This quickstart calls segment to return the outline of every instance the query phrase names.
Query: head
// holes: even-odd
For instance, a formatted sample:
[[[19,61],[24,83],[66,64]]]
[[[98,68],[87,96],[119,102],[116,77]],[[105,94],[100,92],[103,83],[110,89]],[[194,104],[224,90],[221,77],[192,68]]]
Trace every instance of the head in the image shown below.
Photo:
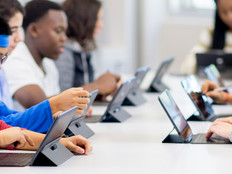
[[[62,6],[68,18],[68,26],[67,35],[70,39],[75,40],[81,45],[84,50],[88,51],[92,50],[96,48],[95,39],[96,35],[98,34],[100,30],[103,26],[102,19],[102,13],[101,4],[102,3],[97,0],[66,0],[63,4]]]
[[[10,37],[9,47],[8,50],[8,54],[9,54],[13,51],[16,46],[18,42],[22,41],[22,37],[20,33],[20,28],[22,25],[24,10],[21,4],[16,0],[0,0],[0,16],[9,24],[12,34]]]
[[[0,70],[3,63],[4,63],[8,55],[9,38],[11,34],[11,31],[9,26],[7,22],[2,18],[0,18]]]
[[[53,59],[57,59],[64,48],[64,42],[66,41],[67,19],[65,14],[61,7],[57,4],[53,2],[45,0],[33,0],[26,4],[25,9],[26,13],[23,22],[23,26],[25,33],[25,41],[27,45],[29,40],[31,45],[32,44],[35,52],[39,55],[41,59],[47,57]]]
[[[215,27],[213,35],[212,49],[223,49],[225,45],[225,32],[229,30],[232,31],[232,0],[214,0],[216,5],[215,22]]]

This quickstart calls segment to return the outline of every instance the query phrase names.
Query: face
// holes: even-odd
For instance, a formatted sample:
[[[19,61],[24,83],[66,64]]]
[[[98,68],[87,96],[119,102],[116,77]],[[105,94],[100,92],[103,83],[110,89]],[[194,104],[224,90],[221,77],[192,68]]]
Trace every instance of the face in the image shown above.
[[[20,27],[22,26],[23,16],[20,12],[17,12],[9,21],[8,23],[11,29],[12,35],[10,37],[10,41],[9,45],[8,54],[12,54],[11,53],[15,48],[18,42],[22,41],[22,37],[20,33]]]
[[[4,62],[8,54],[8,48],[6,48],[0,47],[0,68],[1,70],[2,62]]]
[[[99,33],[100,31],[103,27],[104,26],[103,23],[102,19],[103,13],[102,9],[100,9],[97,16],[97,19],[94,31],[94,37],[96,37]]]
[[[232,29],[232,0],[218,0],[217,3],[218,13],[223,22],[230,28],[231,31]]]
[[[59,57],[60,53],[64,51],[64,43],[67,39],[66,33],[67,27],[67,18],[64,12],[63,11],[55,10],[49,10],[47,15],[46,15],[36,23],[36,33],[35,38],[34,38],[37,50],[38,51],[41,58],[46,57],[56,60]]]

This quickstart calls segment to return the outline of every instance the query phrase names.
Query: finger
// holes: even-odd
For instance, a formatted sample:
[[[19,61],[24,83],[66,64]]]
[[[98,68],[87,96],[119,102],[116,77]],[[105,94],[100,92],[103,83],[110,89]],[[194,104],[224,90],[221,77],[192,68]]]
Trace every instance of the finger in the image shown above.
[[[68,145],[68,149],[73,152],[80,154],[84,154],[85,152],[86,151],[82,148],[78,146],[73,144],[73,143],[70,142]]]
[[[208,85],[209,84],[205,83],[202,85],[202,89],[201,89],[203,94],[207,93],[208,91]]]
[[[78,108],[76,109],[83,110],[87,108],[87,104],[77,104],[77,105]]]
[[[34,146],[34,142],[30,136],[24,132],[23,133],[26,140],[30,146]]]
[[[89,97],[89,92],[84,90],[82,91],[75,91],[75,95],[81,97]]]
[[[211,127],[206,134],[206,139],[209,139],[213,134],[212,129],[211,131]]]
[[[81,115],[82,115],[84,111],[79,109],[77,109],[76,112],[76,114]]]
[[[17,149],[22,147],[26,144],[26,140],[24,136],[19,136],[21,137],[18,137],[17,141],[14,143],[16,144],[15,148],[17,148]]]
[[[76,91],[83,91],[83,88],[81,87],[77,87],[79,88],[70,88]]]
[[[90,102],[90,99],[88,98],[78,98],[80,97],[76,98],[76,103],[85,104],[86,104]]]
[[[113,74],[115,78],[117,81],[121,80],[121,76],[119,75]]]
[[[216,120],[223,122],[228,122],[228,123],[232,122],[232,117],[227,117],[225,118],[220,118]]]
[[[53,118],[55,118],[63,112],[64,111],[59,111],[53,114]]]
[[[85,146],[85,155],[89,155],[87,154],[92,151],[93,147],[89,144],[91,143],[86,143]]]

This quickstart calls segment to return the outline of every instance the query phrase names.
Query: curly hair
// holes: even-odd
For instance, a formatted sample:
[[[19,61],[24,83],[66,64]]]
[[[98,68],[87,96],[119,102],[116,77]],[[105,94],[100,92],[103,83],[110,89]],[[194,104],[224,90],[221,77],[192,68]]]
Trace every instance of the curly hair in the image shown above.
[[[101,3],[97,0],[67,0],[62,4],[63,10],[64,10],[66,14],[68,19],[68,23],[67,36],[71,39],[76,40],[82,47],[85,51],[89,51],[95,49],[96,45],[95,40],[93,35],[96,24],[97,18],[98,13],[101,7]]]

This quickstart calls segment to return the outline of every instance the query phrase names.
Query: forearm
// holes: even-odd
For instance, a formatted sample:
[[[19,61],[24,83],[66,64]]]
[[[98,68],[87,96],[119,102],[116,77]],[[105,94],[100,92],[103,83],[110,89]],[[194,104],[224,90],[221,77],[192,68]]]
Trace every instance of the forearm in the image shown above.
[[[27,150],[37,150],[45,136],[45,134],[43,134],[27,130],[22,130],[30,136],[34,143],[34,146],[32,146],[27,143],[22,147],[18,149]]]
[[[82,87],[83,89],[89,92],[93,91],[97,89],[100,90],[99,87],[99,86],[96,82],[92,82],[83,86]]]
[[[53,119],[51,109],[48,101],[47,100],[43,102],[28,109],[23,112],[16,112],[12,114],[3,115],[5,114],[2,112],[1,111],[0,119],[4,121],[5,123],[15,127],[18,127],[25,128],[32,131],[39,132],[43,132],[41,133],[48,131],[53,122]],[[6,113],[8,113],[7,111],[6,109]]]

